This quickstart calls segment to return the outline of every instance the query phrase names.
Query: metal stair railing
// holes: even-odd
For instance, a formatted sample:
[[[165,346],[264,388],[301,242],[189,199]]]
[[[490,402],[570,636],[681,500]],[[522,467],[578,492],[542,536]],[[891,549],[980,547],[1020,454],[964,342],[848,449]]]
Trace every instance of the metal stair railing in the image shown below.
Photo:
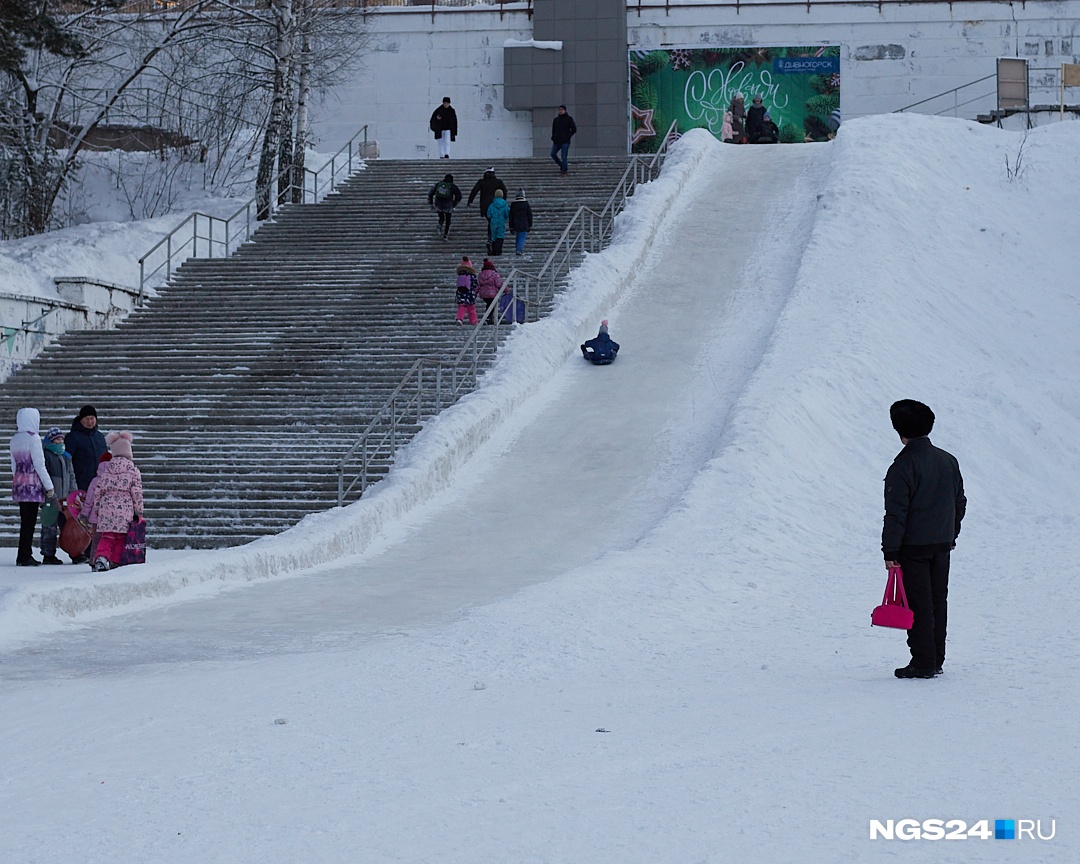
[[[152,284],[162,284],[168,281],[177,265],[173,262],[197,258],[228,257],[243,243],[249,240],[262,221],[256,218],[260,209],[260,194],[256,194],[229,217],[223,218],[197,212],[192,214],[139,259],[139,306],[143,301],[146,289]],[[320,170],[314,171],[305,166],[302,183],[298,187],[293,181],[293,166],[287,167],[273,179],[270,197],[270,217],[289,203],[308,204],[320,201],[335,188],[341,180],[351,175],[363,160],[366,151],[368,126],[364,125]],[[261,205],[265,209],[265,199]]]
[[[959,101],[959,92],[968,88],[998,77],[996,73],[983,77],[927,98],[895,110],[891,113],[902,113],[942,98],[952,95],[954,100],[952,106],[933,113],[933,116],[939,116],[951,112],[953,117],[958,117],[960,108],[995,95],[996,89],[986,93],[981,93],[962,102]],[[930,112],[917,112],[921,114]]]
[[[405,434],[404,427],[415,428],[474,389],[483,370],[481,361],[495,354],[501,342],[501,327],[509,326],[499,304],[505,296],[526,302],[526,322],[539,320],[571,269],[588,253],[601,251],[613,238],[615,217],[623,210],[638,184],[656,179],[675,127],[673,122],[660,150],[650,158],[634,156],[600,214],[584,206],[579,207],[537,275],[513,268],[498,293],[454,359],[418,358],[337,466],[338,506],[344,506],[347,497],[359,486],[361,496],[377,477],[376,466],[389,466],[400,446],[412,437]]]

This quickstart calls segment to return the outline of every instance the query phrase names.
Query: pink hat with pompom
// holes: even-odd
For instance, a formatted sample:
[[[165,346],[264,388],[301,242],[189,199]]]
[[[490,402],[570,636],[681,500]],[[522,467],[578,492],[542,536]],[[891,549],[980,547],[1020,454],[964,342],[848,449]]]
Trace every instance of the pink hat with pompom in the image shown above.
[[[131,443],[134,437],[130,431],[124,430],[122,431],[109,433],[106,437],[106,442],[113,456],[125,457],[129,459],[133,459]]]

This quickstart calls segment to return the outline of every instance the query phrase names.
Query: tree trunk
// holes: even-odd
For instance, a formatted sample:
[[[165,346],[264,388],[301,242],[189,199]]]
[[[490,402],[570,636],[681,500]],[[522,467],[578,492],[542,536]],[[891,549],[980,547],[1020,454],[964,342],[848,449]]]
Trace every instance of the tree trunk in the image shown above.
[[[275,166],[283,122],[287,84],[290,70],[291,34],[293,25],[292,0],[272,0],[271,8],[276,35],[274,57],[273,94],[266,130],[264,134],[257,177],[257,218],[263,221],[272,215],[272,201],[275,173]]]
[[[313,21],[312,16],[312,0],[303,0],[301,30],[300,62],[296,114],[296,131],[292,163],[293,181],[292,179],[293,203],[302,203],[304,198],[305,170],[305,157],[309,135],[310,120],[308,108],[311,92],[312,38]]]

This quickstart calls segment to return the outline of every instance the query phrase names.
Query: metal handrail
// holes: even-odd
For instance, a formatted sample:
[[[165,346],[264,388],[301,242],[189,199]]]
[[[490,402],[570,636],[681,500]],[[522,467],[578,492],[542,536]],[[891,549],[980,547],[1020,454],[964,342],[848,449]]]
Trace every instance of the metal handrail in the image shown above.
[[[164,271],[163,283],[172,277],[175,259],[228,257],[258,229],[260,200],[266,208],[266,192],[256,194],[227,219],[199,212],[193,213],[139,259],[139,305],[143,302],[146,289]],[[314,171],[305,166],[302,183],[298,187],[293,181],[294,166],[283,169],[272,182],[269,192],[270,217],[288,203],[317,203],[337,186],[339,173],[349,177],[354,170],[354,164],[363,163],[362,153],[366,151],[368,126],[364,125],[320,170]],[[163,260],[152,267],[147,263],[164,247]]]
[[[602,250],[613,237],[615,219],[638,184],[655,179],[674,127],[673,123],[660,150],[647,161],[643,156],[634,156],[601,213],[581,205],[577,210],[537,274],[530,273],[514,267],[506,277],[502,287],[453,360],[419,357],[337,465],[338,506],[344,506],[346,497],[358,487],[362,496],[371,483],[373,463],[378,460],[391,461],[398,450],[401,426],[407,423],[418,426],[456,401],[475,386],[481,371],[481,359],[497,352],[500,342],[500,327],[509,326],[499,308],[502,299],[508,295],[526,303],[526,322],[539,320],[542,311],[554,298],[562,279],[585,254]],[[348,466],[358,458],[356,473],[346,480]]]
[[[902,113],[910,109],[949,95],[953,93],[954,99],[953,111],[957,110],[962,104],[965,105],[980,98],[984,98],[993,94],[992,93],[981,96],[964,103],[956,103],[956,96],[958,91],[984,82],[996,78],[998,74],[994,73],[959,86],[895,110],[891,113]],[[938,112],[934,115],[937,116],[945,112]]]

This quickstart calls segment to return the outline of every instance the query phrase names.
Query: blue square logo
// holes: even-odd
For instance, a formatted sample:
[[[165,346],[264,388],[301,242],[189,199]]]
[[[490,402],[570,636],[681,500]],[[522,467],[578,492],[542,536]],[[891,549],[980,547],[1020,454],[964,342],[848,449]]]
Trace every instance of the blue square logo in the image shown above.
[[[1000,840],[1015,840],[1015,820],[995,820],[995,839]]]

